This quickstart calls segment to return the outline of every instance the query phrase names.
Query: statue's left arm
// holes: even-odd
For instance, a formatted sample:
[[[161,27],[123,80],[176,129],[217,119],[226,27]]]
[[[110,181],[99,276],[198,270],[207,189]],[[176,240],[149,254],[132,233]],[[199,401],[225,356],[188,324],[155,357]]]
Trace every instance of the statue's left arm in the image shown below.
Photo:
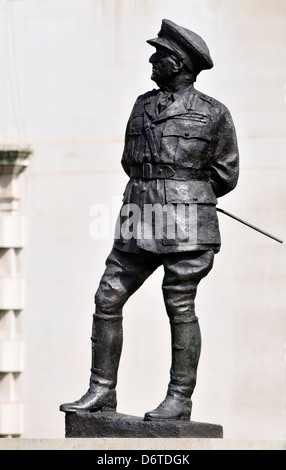
[[[228,109],[224,106],[220,109],[217,132],[214,140],[213,151],[213,156],[210,168],[210,179],[214,192],[218,198],[226,194],[235,188],[238,180],[239,170],[239,154],[236,133],[232,118]]]

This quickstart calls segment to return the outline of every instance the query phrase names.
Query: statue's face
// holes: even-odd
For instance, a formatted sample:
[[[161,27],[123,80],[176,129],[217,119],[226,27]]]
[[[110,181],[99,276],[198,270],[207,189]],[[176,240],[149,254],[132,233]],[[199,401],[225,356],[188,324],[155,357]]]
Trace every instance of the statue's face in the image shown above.
[[[157,47],[155,53],[150,57],[149,61],[152,65],[152,72],[151,79],[156,82],[158,86],[170,83],[175,75],[174,68],[176,61],[172,52],[167,49],[163,47]]]

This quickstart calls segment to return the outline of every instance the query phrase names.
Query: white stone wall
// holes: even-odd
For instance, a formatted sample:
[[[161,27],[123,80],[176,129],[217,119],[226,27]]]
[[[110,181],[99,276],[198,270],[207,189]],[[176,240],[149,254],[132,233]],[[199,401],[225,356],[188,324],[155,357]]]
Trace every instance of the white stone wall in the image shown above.
[[[119,202],[127,180],[120,166],[125,126],[136,96],[156,86],[151,80],[149,58],[153,49],[144,41],[157,35],[162,18],[168,18],[199,33],[209,46],[216,67],[199,75],[196,87],[226,104],[231,112],[236,125],[241,156],[241,176],[236,190],[219,202],[221,207],[286,240],[285,150],[286,144],[286,75],[285,54],[286,32],[286,0],[85,0],[0,0],[0,144],[28,144],[34,149],[29,166],[21,176],[21,214],[25,219],[25,242],[21,254],[21,272],[25,285],[25,303],[21,312],[21,338],[24,342],[22,371],[17,380],[17,399],[9,416],[12,420],[18,402],[23,404],[21,436],[27,438],[62,438],[64,434],[64,415],[57,410],[61,403],[79,398],[87,389],[89,376],[91,320],[94,309],[93,298],[112,244],[112,210]],[[193,420],[223,424],[225,437],[231,439],[285,439],[285,369],[286,320],[285,311],[285,246],[269,239],[220,214],[223,246],[212,271],[200,286],[197,299],[197,311],[202,329],[203,347],[193,408]],[[129,301],[125,308],[124,327],[124,346],[119,373],[118,396],[120,412],[141,415],[161,402],[166,390],[170,364],[169,328],[161,295],[162,272],[160,268]],[[109,207],[110,225],[106,239],[93,239],[96,203]],[[0,275],[0,299],[10,297],[4,270]],[[3,326],[1,331],[0,352],[10,350]],[[3,389],[4,371],[0,369],[0,395],[8,406],[9,402]],[[0,242],[5,244],[4,221],[0,219]],[[6,416],[0,405],[0,422],[5,419],[1,433],[5,435]]]

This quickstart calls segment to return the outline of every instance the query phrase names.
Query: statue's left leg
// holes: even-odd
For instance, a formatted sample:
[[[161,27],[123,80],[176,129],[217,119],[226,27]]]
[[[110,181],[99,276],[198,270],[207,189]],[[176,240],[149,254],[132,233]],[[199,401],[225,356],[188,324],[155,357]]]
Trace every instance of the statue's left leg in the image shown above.
[[[168,255],[164,263],[165,273],[163,284],[163,290],[165,303],[170,322],[171,331],[172,357],[169,386],[165,400],[155,409],[145,414],[145,420],[190,420],[192,405],[191,399],[196,383],[197,370],[201,348],[201,334],[198,319],[195,313],[194,302],[199,281],[208,274],[213,264],[213,250],[203,252],[193,252]]]

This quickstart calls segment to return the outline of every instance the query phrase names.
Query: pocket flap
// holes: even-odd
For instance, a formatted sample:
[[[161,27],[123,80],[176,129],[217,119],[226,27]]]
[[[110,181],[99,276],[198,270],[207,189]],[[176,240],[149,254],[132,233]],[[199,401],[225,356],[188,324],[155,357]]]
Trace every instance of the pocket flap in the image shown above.
[[[163,131],[163,136],[173,136],[182,137],[186,139],[198,138],[210,142],[212,139],[209,127],[205,123],[201,123],[191,119],[181,118],[179,119],[174,119],[166,122],[165,127]]]
[[[130,123],[130,127],[129,132],[130,135],[138,135],[142,134],[143,126],[143,117],[142,115],[138,115],[133,117]]]
[[[165,183],[165,191],[166,203],[175,203],[204,204],[217,205],[217,199],[213,191],[211,184],[205,181],[200,181],[194,180],[188,181],[166,180]]]

